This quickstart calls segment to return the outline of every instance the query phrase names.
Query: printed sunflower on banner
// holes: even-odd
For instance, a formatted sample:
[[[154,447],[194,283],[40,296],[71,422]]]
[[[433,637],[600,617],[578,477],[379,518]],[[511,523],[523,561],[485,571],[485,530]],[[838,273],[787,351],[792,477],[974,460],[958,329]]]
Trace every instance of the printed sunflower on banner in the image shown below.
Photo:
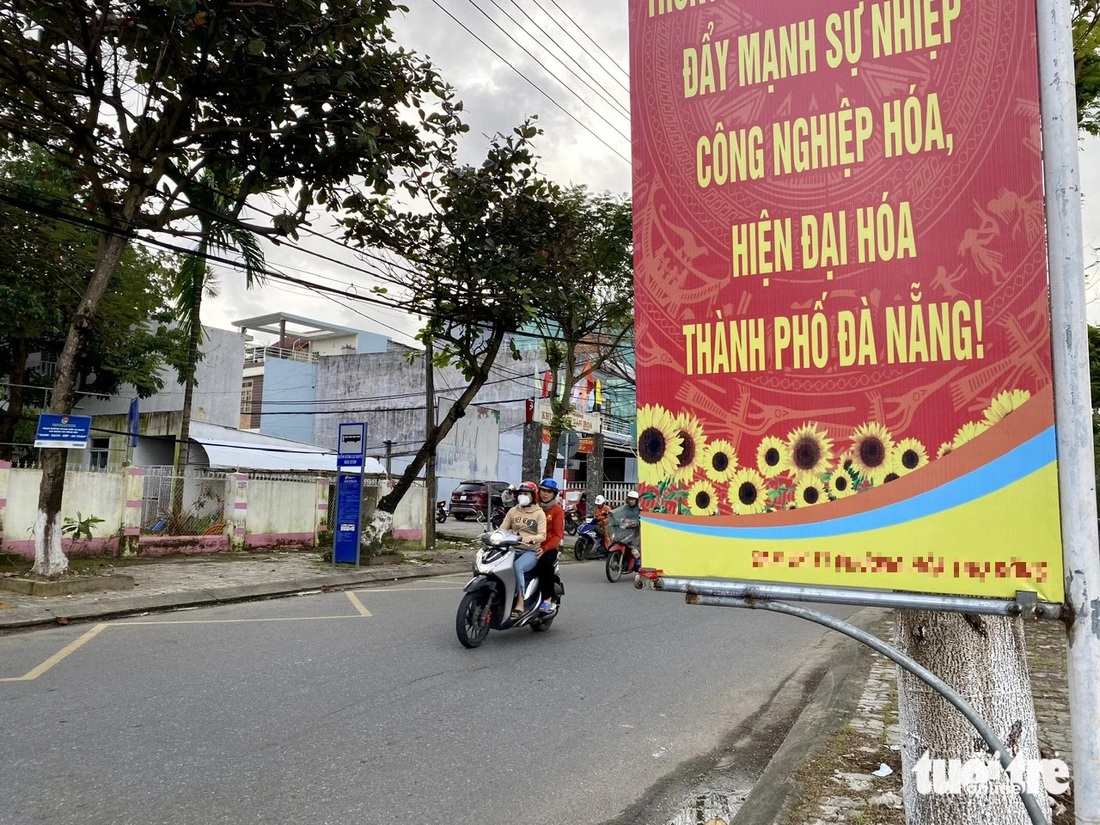
[[[787,440],[788,454],[788,469],[792,475],[796,485],[806,481],[818,480],[826,472],[834,457],[833,450],[833,442],[825,431],[820,429],[818,424],[807,422],[790,433]]]
[[[861,478],[866,479],[873,485],[880,484],[891,470],[890,462],[894,449],[894,442],[888,430],[880,424],[873,422],[868,422],[857,427],[850,437],[852,466],[854,470]]]
[[[675,418],[675,426],[681,442],[681,450],[677,458],[677,465],[673,475],[675,480],[683,484],[689,484],[693,481],[697,469],[702,466],[700,460],[706,451],[706,440],[703,428],[697,417],[693,414],[681,412]]]
[[[727,495],[730,508],[734,515],[748,515],[766,512],[769,504],[767,483],[764,477],[757,471],[751,468],[744,468],[734,472],[729,481]]]
[[[637,417],[638,439],[638,471],[640,485],[655,486],[662,483],[667,484],[678,469],[678,460],[682,450],[682,440],[675,416],[661,406],[647,404],[638,411]]]
[[[718,511],[718,496],[713,485],[705,479],[694,483],[688,491],[687,500],[687,507],[691,515],[700,516],[716,515]]]
[[[895,447],[891,461],[891,470],[899,476],[903,476],[925,466],[930,462],[925,446],[916,438],[906,438],[899,442]]]
[[[1030,391],[1017,389],[1002,392],[992,399],[990,404],[983,413],[985,421],[989,426],[993,426],[1024,405],[1030,398]]]
[[[826,489],[822,480],[815,478],[808,478],[796,485],[793,504],[796,509],[819,504],[828,500]]]
[[[727,483],[738,470],[736,454],[733,446],[728,440],[718,439],[707,444],[703,454],[702,464],[707,478],[713,482],[718,484]]]

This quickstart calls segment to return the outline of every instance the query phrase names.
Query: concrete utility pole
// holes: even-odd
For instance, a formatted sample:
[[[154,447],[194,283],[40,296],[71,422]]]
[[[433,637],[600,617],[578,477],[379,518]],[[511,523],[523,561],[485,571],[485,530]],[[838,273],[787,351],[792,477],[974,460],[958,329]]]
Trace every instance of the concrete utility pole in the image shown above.
[[[595,497],[603,493],[604,473],[604,439],[602,433],[594,433],[592,437],[593,441],[593,449],[587,459],[587,478],[586,487],[589,506],[589,512],[594,511],[595,503]]]
[[[523,480],[533,480],[537,482],[541,477],[541,467],[542,425],[536,421],[529,421],[524,423],[523,434],[522,468]]]
[[[436,455],[434,447],[429,454],[425,467],[425,513],[424,540],[425,550],[434,550],[436,539],[435,523],[436,479]],[[432,431],[436,424],[434,382],[434,348],[430,337],[427,342],[425,354],[425,382],[426,394],[425,441],[430,440]]]
[[[1069,629],[1068,670],[1073,757],[1075,817],[1078,825],[1100,825],[1100,679],[1100,605],[1095,601],[1100,582],[1094,464],[1092,456],[1091,408],[1078,154],[1072,15],[1069,0],[1038,4],[1040,79],[1048,251],[1050,272],[1053,366],[1061,519],[1067,601],[1074,617]]]

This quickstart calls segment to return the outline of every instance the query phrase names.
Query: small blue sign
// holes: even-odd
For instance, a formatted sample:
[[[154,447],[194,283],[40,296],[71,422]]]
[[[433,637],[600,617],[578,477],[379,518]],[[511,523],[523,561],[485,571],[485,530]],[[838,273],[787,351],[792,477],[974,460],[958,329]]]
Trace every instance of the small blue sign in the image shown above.
[[[337,468],[362,468],[364,463],[366,436],[366,423],[340,423],[338,429],[338,445],[337,449],[338,457]]]
[[[336,521],[334,541],[334,562],[358,564],[359,559],[359,551],[361,527],[360,522],[360,510],[362,490],[362,474],[338,474]]]
[[[33,447],[83,449],[88,447],[91,423],[91,417],[85,416],[48,414],[40,414]]]

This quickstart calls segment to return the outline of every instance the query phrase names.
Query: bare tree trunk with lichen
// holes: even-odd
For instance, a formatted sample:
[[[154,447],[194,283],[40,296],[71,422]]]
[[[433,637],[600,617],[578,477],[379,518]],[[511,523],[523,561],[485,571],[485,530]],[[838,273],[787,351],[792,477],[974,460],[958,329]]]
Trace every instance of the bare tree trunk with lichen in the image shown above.
[[[991,727],[1013,758],[1039,759],[1037,727],[1025,654],[1022,619],[916,611],[898,611],[895,626],[895,645],[959,692]],[[918,774],[922,758],[966,761],[989,754],[983,740],[968,720],[929,686],[904,670],[899,673],[899,718],[903,739],[902,755],[904,799],[907,825],[1029,825],[1030,819],[1019,797],[1003,785],[985,788],[988,792],[954,792],[941,780],[938,792],[919,787]]]

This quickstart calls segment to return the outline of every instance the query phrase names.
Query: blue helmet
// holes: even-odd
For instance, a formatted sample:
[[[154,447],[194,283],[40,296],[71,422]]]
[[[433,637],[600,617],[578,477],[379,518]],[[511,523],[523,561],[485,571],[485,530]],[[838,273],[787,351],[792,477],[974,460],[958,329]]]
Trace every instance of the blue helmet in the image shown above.
[[[557,484],[553,478],[545,478],[538,484],[539,488],[551,491],[556,494],[560,491]]]

